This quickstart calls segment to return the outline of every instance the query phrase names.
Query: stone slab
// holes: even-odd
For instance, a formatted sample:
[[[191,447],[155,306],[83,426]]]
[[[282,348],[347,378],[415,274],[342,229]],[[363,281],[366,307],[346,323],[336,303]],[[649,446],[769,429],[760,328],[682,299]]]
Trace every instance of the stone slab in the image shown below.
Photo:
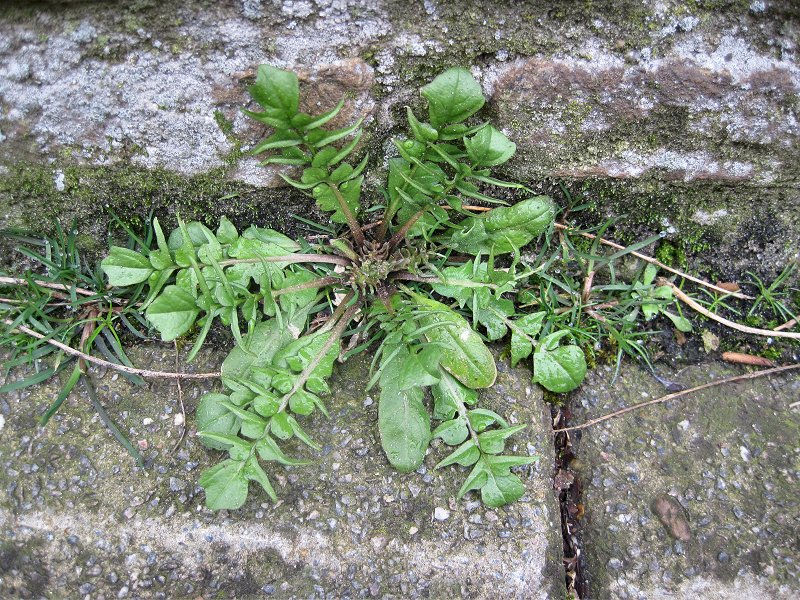
[[[800,501],[797,494],[800,480],[800,411],[788,405],[800,399],[800,377],[792,373],[712,388],[681,399],[641,409],[586,429],[583,434],[573,436],[577,460],[573,465],[582,479],[584,511],[582,542],[591,598],[647,599],[664,598],[688,599],[703,598],[767,600],[797,598],[800,593]],[[633,365],[625,366],[613,385],[609,368],[595,370],[573,400],[574,425],[632,404],[663,396],[668,392],[652,376]],[[711,362],[676,371],[658,370],[661,376],[690,387],[744,372],[728,365]]]
[[[510,369],[501,362],[498,383],[484,397],[486,406],[530,427],[515,438],[514,453],[537,453],[543,458],[520,472],[528,491],[521,501],[504,509],[486,509],[472,492],[459,502],[454,497],[466,474],[460,467],[435,471],[431,467],[445,455],[445,447],[433,447],[419,472],[403,475],[391,470],[377,441],[377,405],[373,396],[364,392],[368,359],[349,362],[335,374],[328,404],[333,420],[315,419],[306,428],[324,447],[312,466],[290,469],[267,467],[280,499],[276,505],[254,489],[242,510],[214,514],[202,507],[202,490],[195,485],[200,471],[217,459],[219,453],[202,448],[191,429],[177,452],[172,452],[179,430],[174,423],[179,401],[175,383],[159,382],[137,389],[116,375],[94,372],[98,392],[114,418],[135,443],[145,446],[146,469],[138,469],[97,421],[84,394],[74,394],[47,428],[38,428],[35,420],[58,391],[53,382],[29,392],[7,394],[0,401],[4,426],[0,432],[0,597],[37,597],[142,598],[211,597],[261,598],[462,597],[555,598],[564,594],[559,512],[550,480],[554,455],[548,430],[549,412],[524,369]],[[153,345],[134,348],[130,356],[137,365],[173,365],[172,351]],[[200,395],[212,382],[182,385],[187,412],[194,409]],[[199,371],[215,367],[220,358],[209,354],[191,367]]]

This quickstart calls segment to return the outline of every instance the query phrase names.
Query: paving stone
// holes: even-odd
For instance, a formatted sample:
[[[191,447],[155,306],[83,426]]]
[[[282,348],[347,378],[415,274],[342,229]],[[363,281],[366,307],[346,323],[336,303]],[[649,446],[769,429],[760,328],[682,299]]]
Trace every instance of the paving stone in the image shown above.
[[[800,479],[800,412],[788,407],[800,397],[800,376],[790,374],[711,388],[682,399],[641,409],[586,429],[582,435],[573,436],[578,469],[584,491],[583,548],[591,598],[649,599],[660,598],[789,599],[800,595],[800,528],[800,502],[796,493]],[[573,423],[577,424],[628,405],[659,397],[668,393],[650,374],[634,366],[626,365],[612,386],[610,368],[598,369],[573,398]],[[659,371],[660,376],[690,387],[744,372],[731,366],[710,362],[675,371]]]

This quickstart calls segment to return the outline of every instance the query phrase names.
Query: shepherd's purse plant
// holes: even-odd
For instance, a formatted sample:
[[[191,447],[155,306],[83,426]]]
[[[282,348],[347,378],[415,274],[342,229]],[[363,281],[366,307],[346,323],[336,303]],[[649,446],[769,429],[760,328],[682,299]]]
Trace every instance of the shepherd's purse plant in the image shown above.
[[[269,464],[302,465],[308,461],[287,454],[282,443],[295,437],[314,451],[319,449],[303,418],[318,410],[327,415],[328,380],[337,361],[369,348],[374,357],[370,386],[379,386],[378,425],[382,447],[389,462],[402,473],[420,467],[431,439],[440,438],[453,449],[436,467],[458,465],[469,468],[458,496],[477,489],[486,505],[497,507],[520,499],[525,488],[513,468],[533,462],[536,457],[505,454],[507,440],[526,425],[510,425],[503,416],[480,406],[478,390],[492,386],[497,374],[494,356],[485,343],[510,338],[511,363],[532,358],[534,381],[554,392],[567,392],[581,384],[587,364],[569,329],[556,329],[544,320],[548,313],[525,310],[519,291],[537,267],[524,259],[522,248],[550,229],[556,209],[549,197],[526,195],[523,185],[494,178],[492,170],[514,156],[516,145],[491,124],[473,120],[485,103],[481,88],[466,69],[449,69],[420,90],[429,110],[425,121],[406,108],[410,137],[392,140],[398,156],[389,159],[384,188],[367,191],[364,176],[369,157],[353,161],[360,148],[361,122],[337,129],[326,128],[343,107],[343,102],[317,117],[299,111],[299,81],[293,73],[262,65],[249,92],[261,110],[244,112],[273,131],[251,153],[266,156],[262,164],[292,165],[299,171],[299,179],[281,175],[291,186],[311,196],[330,220],[313,239],[294,240],[279,232],[254,225],[240,232],[224,216],[215,232],[198,222],[182,222],[167,236],[155,219],[155,247],[113,247],[101,265],[112,286],[148,285],[149,292],[140,309],[166,342],[200,328],[188,359],[195,358],[215,319],[231,329],[236,344],[220,367],[224,391],[203,395],[196,414],[198,434],[206,446],[227,452],[226,458],[200,475],[210,509],[236,509],[245,502],[250,482],[256,482],[275,501]],[[511,206],[486,194],[491,187],[508,188],[524,198]]]

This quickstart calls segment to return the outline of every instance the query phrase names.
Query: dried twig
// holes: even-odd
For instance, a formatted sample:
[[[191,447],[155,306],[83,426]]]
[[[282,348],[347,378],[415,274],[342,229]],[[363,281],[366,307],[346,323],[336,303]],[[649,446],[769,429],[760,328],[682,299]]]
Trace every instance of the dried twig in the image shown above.
[[[17,285],[26,285],[32,282],[39,286],[56,290],[70,291],[74,289],[77,294],[88,296],[99,296],[99,293],[86,289],[78,287],[73,287],[65,284],[36,280],[28,280],[23,278],[7,277],[0,277],[0,284]]]
[[[763,370],[710,382],[699,386],[666,395],[656,399],[636,404],[586,422],[582,424],[553,430],[553,433],[557,433],[583,429],[611,419],[631,411],[655,404],[661,403],[699,391],[724,384],[753,379],[797,369],[800,369],[800,363]]]
[[[797,319],[791,319],[785,323],[774,328],[774,331],[781,331],[795,327],[798,323]]]
[[[220,372],[204,373],[186,373],[166,372],[135,368],[115,363],[95,357],[75,349],[63,343],[53,339],[48,339],[43,335],[23,325],[16,325],[14,328],[18,331],[30,336],[44,341],[62,350],[68,354],[84,359],[85,361],[128,373],[135,374],[145,377],[164,378],[201,379],[220,378]],[[8,325],[14,324],[7,320],[2,321]]]
[[[756,335],[770,337],[782,337],[800,340],[800,332],[779,331],[759,329],[739,324],[717,315],[707,309],[695,301],[673,283],[663,278],[658,278],[659,285],[667,285],[671,287],[675,296],[695,311],[723,325],[741,332]]]

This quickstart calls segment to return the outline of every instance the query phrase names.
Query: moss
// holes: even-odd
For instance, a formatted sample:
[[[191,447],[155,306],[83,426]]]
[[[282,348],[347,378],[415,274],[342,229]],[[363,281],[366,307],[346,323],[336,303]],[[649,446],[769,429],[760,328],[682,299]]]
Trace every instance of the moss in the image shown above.
[[[132,165],[98,166],[65,165],[61,167],[18,164],[10,166],[6,175],[0,177],[0,214],[7,215],[3,225],[41,232],[58,219],[64,224],[75,220],[78,230],[86,234],[85,239],[105,240],[109,210],[135,225],[152,212],[159,216],[166,227],[173,227],[177,213],[186,219],[198,219],[215,228],[220,217],[226,214],[240,229],[254,223],[287,231],[291,236],[297,229],[292,214],[307,214],[311,209],[308,201],[300,194],[287,190],[264,189],[225,179],[225,168],[216,169],[204,174],[190,177],[161,169],[150,170]],[[65,175],[65,189],[58,192],[54,183],[54,172],[59,168]]]
[[[658,246],[655,253],[655,258],[664,264],[676,268],[683,268],[686,266],[687,262],[685,250],[678,244],[668,241],[662,241]]]

